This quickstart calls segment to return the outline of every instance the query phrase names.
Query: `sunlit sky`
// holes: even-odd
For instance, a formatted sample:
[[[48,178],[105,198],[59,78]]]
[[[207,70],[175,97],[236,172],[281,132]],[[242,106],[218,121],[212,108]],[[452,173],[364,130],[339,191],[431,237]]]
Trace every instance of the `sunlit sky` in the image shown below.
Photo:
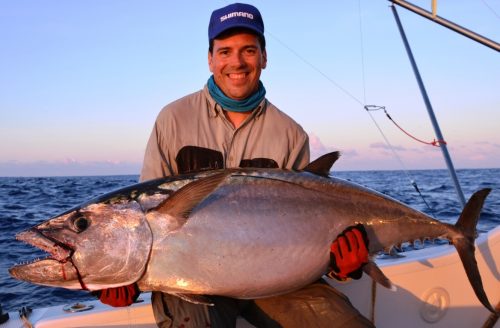
[[[139,173],[145,146],[157,114],[164,105],[203,87],[210,74],[207,64],[207,27],[211,11],[232,2],[224,1],[162,1],[88,0],[84,1],[0,0],[0,176],[102,175]],[[384,0],[320,1],[262,1],[250,1],[259,8],[264,18],[267,42],[268,66],[262,75],[268,99],[300,123],[310,136],[313,158],[329,150],[339,150],[344,154],[335,167],[339,170],[420,169],[445,168],[440,149],[413,141],[400,131],[379,111],[370,113],[402,161],[393,155],[363,104],[384,106],[395,121],[419,139],[432,142],[435,135],[388,2]],[[402,8],[397,8],[456,169],[500,167],[500,60],[499,53]],[[495,41],[500,42],[500,2],[495,0],[440,0],[437,14]],[[430,11],[431,1],[413,0],[414,4]]]

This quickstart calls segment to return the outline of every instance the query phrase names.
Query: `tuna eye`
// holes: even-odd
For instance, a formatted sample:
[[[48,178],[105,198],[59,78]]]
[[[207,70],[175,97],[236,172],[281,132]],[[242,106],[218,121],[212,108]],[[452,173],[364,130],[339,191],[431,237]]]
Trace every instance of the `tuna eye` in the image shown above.
[[[76,228],[77,232],[82,232],[87,229],[90,223],[88,219],[84,217],[80,216],[82,217],[77,217],[73,222],[74,227]]]

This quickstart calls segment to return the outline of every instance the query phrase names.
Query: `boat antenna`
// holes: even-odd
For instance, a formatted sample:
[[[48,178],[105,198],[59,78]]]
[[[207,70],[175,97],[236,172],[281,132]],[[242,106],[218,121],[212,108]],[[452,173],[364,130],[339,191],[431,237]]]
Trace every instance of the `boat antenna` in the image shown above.
[[[436,136],[438,140],[445,140],[442,134],[436,118],[429,98],[415,60],[412,52],[395,6],[392,3],[391,8],[402,39],[404,44],[416,78],[425,104],[434,129]],[[447,147],[446,143],[441,143],[440,146],[449,172],[454,184],[457,195],[462,206],[462,209],[465,205],[465,198],[459,182],[450,156]],[[394,2],[401,2],[394,0],[388,0]]]

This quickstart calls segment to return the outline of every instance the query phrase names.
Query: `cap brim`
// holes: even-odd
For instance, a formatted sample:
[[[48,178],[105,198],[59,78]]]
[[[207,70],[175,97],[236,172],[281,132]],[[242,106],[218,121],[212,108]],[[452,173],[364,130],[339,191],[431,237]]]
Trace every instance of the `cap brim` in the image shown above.
[[[263,33],[253,25],[252,24],[238,23],[240,24],[228,26],[224,28],[220,31],[213,37],[210,39],[215,39],[220,35],[225,32],[232,29],[243,28],[248,29],[256,33],[257,35],[262,36],[263,36]]]

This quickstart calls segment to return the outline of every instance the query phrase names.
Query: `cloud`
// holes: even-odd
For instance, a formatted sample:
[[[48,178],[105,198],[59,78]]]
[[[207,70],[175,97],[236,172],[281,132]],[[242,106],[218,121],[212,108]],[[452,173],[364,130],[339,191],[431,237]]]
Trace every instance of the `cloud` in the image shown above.
[[[327,153],[335,150],[333,147],[325,146],[319,138],[318,136],[313,133],[309,133],[309,140],[311,156],[311,160],[313,160]]]
[[[66,159],[62,161],[52,161],[54,162],[44,161],[28,162],[10,161],[0,162],[0,176],[4,177],[9,176],[70,176],[119,175],[136,175],[140,173],[141,163],[113,161],[102,161],[82,162],[72,159]]]
[[[341,153],[342,155],[347,156],[351,158],[358,156],[359,156],[359,154],[357,150],[353,149],[345,149],[341,151]]]
[[[335,146],[327,146],[322,142],[318,136],[313,133],[309,133],[309,138],[311,157],[311,161],[327,153],[335,151],[340,151],[342,156],[347,156],[351,158],[358,156],[358,152],[354,149],[341,149]]]
[[[376,142],[378,143],[373,143],[369,145],[370,148],[377,149],[381,149],[390,151],[391,149],[387,144],[380,142]],[[400,146],[391,145],[392,147],[392,149],[399,151],[407,151],[408,149],[404,147]]]
[[[311,150],[320,151],[326,151],[327,149],[323,143],[321,141],[318,136],[313,133],[310,133],[309,136],[309,141]]]
[[[498,167],[498,163],[500,163],[500,145],[497,143],[486,141],[481,141],[479,142],[474,142],[470,144],[465,144],[456,152],[456,156],[463,165],[467,167],[473,167],[477,168],[484,167]]]
[[[411,147],[405,147],[400,145],[392,146],[398,156],[394,156],[388,145],[382,142],[376,142],[366,146],[360,146],[347,149],[325,145],[316,134],[310,133],[311,157],[311,161],[326,153],[331,151],[340,150],[342,156],[340,160],[335,163],[334,170],[382,170],[393,169],[397,170],[406,169],[441,169],[446,168],[446,164],[443,158],[442,153],[440,148],[426,145]],[[494,168],[499,167],[500,159],[500,144],[496,142],[486,141],[467,144],[448,144],[448,148],[454,164],[455,168]]]
[[[500,144],[496,143],[494,143],[487,141],[477,141],[479,142],[475,142],[474,144],[479,146],[483,146],[496,148],[500,148]]]

